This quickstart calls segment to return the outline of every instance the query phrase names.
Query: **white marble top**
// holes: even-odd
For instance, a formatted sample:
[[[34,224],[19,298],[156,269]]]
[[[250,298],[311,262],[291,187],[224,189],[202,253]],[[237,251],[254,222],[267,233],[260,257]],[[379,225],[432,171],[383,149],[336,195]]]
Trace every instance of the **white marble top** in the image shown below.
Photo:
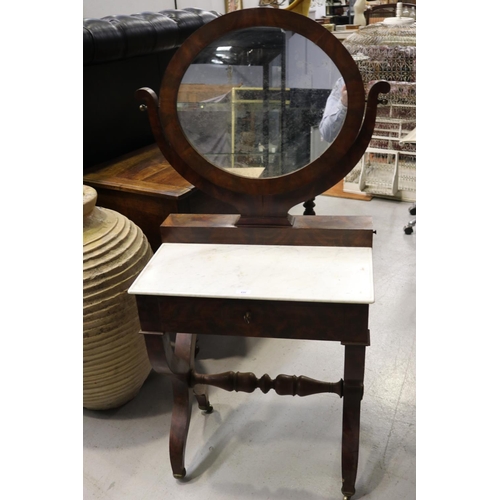
[[[299,246],[204,244],[166,243],[162,245],[129,289],[130,294],[147,295],[244,299],[368,304],[374,302],[372,259],[372,248]]]

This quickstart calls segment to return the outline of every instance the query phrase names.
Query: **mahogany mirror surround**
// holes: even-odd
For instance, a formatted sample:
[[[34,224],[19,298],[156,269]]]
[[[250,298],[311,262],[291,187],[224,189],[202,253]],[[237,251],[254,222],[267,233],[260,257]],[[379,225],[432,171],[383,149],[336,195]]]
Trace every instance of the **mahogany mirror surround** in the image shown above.
[[[305,16],[281,9],[256,8],[247,9],[222,16],[205,25],[188,38],[175,54],[165,72],[158,102],[150,89],[139,89],[138,97],[147,102],[149,116],[157,142],[165,156],[179,173],[195,186],[206,193],[232,205],[241,216],[239,224],[260,225],[291,225],[288,209],[297,204],[313,198],[339,182],[355,165],[367,146],[366,136],[371,134],[362,133],[368,118],[376,113],[376,109],[369,112],[370,102],[376,108],[378,93],[386,89],[375,85],[366,105],[362,79],[356,64],[342,44],[323,27]],[[319,157],[304,165],[290,166],[284,175],[255,178],[237,175],[213,163],[194,146],[179,116],[179,92],[186,74],[203,51],[225,37],[256,29],[256,41],[264,28],[279,29],[288,34],[297,34],[316,46],[331,60],[345,82],[348,96],[348,105],[345,119],[336,139]]]

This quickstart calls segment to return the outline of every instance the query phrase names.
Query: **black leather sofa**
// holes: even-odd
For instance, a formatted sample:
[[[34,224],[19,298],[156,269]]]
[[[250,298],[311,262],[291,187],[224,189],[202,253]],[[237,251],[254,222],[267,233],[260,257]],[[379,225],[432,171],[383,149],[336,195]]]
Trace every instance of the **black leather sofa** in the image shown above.
[[[137,14],[109,16],[99,19],[83,19],[83,169],[112,159],[154,142],[146,114],[141,112],[133,94],[139,87],[150,87],[158,93],[164,71],[177,48],[196,30],[222,14],[195,8],[188,8],[181,10],[165,10],[158,12],[145,12]]]

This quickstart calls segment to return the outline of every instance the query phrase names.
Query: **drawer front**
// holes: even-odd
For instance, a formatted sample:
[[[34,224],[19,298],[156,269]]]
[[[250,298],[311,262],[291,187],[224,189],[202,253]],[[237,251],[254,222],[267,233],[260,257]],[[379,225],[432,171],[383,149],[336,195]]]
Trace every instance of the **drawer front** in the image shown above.
[[[368,305],[291,302],[197,298],[171,297],[157,297],[137,296],[142,330],[155,331],[240,336],[339,341],[343,343],[369,345],[368,319]]]

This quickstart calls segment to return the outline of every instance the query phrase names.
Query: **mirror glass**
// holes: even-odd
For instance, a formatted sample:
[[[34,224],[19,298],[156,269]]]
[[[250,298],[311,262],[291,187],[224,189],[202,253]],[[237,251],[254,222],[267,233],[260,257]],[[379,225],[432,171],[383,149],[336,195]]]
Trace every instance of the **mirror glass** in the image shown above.
[[[215,166],[245,177],[262,178],[281,176],[302,168],[321,155],[338,135],[346,116],[347,95],[339,70],[325,52],[308,39],[299,34],[273,27],[253,27],[228,33],[201,51],[183,76],[177,98],[177,113],[185,136],[196,151]]]

